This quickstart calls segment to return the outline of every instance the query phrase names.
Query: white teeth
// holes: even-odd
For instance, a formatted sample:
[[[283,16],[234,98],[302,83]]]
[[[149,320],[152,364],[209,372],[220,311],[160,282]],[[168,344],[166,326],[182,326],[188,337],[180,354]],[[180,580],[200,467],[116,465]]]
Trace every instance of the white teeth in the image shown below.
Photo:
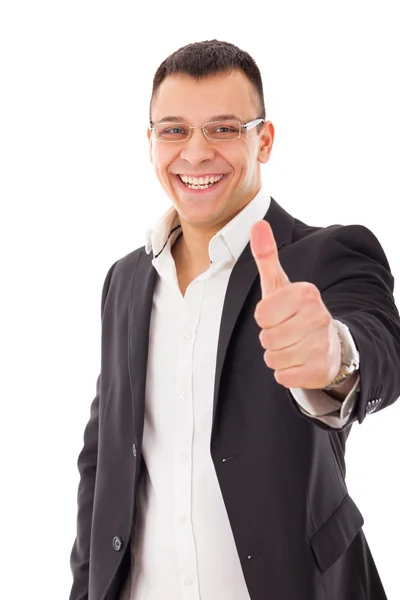
[[[209,187],[220,180],[224,175],[214,176],[209,176],[197,178],[198,177],[189,177],[185,175],[179,175],[180,179],[186,184],[190,187],[194,189],[201,189]]]
[[[204,185],[192,185],[188,184],[188,186],[186,186],[190,188],[191,189],[206,189],[212,186],[214,184]]]

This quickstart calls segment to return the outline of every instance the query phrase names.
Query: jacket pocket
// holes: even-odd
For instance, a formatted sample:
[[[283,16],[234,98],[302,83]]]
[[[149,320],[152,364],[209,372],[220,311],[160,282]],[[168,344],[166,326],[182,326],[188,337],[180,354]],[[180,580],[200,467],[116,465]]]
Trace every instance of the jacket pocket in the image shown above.
[[[323,572],[333,565],[347,549],[364,524],[364,520],[362,515],[351,497],[347,494],[333,513],[314,534],[310,539],[310,543],[318,568]]]

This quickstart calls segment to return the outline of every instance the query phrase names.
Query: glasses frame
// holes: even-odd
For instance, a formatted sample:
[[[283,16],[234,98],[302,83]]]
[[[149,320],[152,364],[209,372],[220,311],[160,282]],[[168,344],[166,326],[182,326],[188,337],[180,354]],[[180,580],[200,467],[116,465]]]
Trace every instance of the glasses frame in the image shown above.
[[[215,142],[223,142],[235,140],[240,138],[243,128],[247,132],[249,131],[261,123],[265,123],[267,121],[262,118],[258,118],[244,123],[242,123],[238,120],[240,127],[238,136],[234,138],[229,138],[216,140],[207,136],[206,130],[206,126],[210,124],[218,122],[219,121],[210,121],[198,126],[191,126],[186,123],[182,122],[172,122],[166,121],[169,123],[177,125],[182,124],[188,125],[189,129],[189,134],[187,138],[179,140],[165,140],[161,139],[157,136],[156,129],[156,125],[160,125],[166,122],[161,122],[153,124],[152,122],[149,123],[149,127],[150,131],[155,133],[156,140],[165,143],[180,143],[188,141],[191,138],[193,129],[201,129],[205,138],[210,141]]]

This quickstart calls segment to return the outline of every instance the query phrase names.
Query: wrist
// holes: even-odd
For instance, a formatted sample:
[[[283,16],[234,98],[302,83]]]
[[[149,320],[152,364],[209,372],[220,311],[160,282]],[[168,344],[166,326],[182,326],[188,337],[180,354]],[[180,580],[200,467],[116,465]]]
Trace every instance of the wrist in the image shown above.
[[[352,388],[357,377],[359,368],[359,354],[354,341],[347,326],[339,321],[334,319],[333,321],[340,341],[341,353],[341,365],[339,370],[332,382],[322,389],[329,391],[335,390],[341,395],[349,392]]]
[[[359,375],[359,371],[357,370],[351,375],[342,383],[333,388],[329,389],[322,388],[324,389],[322,390],[333,398],[337,400],[342,401],[347,397],[352,390],[357,380]]]

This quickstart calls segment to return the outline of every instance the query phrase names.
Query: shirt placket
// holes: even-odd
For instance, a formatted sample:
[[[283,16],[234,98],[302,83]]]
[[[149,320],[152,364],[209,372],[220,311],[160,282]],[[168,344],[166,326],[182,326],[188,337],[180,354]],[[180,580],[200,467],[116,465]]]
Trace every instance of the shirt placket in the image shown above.
[[[174,493],[176,545],[178,552],[178,559],[180,576],[182,600],[200,600],[196,549],[192,521],[192,495],[193,455],[192,450],[194,430],[193,391],[193,358],[196,341],[196,331],[200,316],[202,299],[205,283],[205,279],[198,279],[191,283],[187,289],[182,304],[182,315],[180,321],[177,367],[177,408],[176,412],[177,432],[175,443],[175,475],[174,479],[175,485]]]

